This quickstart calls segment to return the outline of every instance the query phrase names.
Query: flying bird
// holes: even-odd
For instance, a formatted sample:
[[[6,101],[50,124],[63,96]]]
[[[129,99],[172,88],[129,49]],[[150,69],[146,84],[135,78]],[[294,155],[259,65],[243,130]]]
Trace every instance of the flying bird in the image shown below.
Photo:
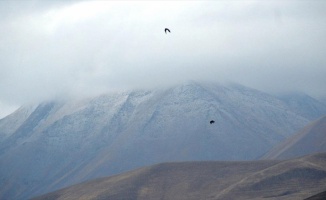
[[[210,123],[211,124],[215,123],[215,121],[213,120],[211,120]]]
[[[167,30],[170,34],[171,31],[167,28],[165,28],[165,32],[167,35]]]

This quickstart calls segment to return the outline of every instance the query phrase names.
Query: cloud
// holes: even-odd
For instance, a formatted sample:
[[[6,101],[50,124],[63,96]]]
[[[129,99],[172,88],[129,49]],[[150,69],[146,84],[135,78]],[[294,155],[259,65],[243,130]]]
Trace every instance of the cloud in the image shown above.
[[[277,93],[292,90],[302,91],[317,96],[325,95],[326,58],[323,54],[326,49],[326,25],[324,21],[326,4],[322,1],[275,1],[267,2],[257,1],[179,2],[135,2],[87,1],[51,2],[33,1],[27,2],[0,2],[1,18],[0,45],[0,103],[20,104],[65,96],[91,95],[111,90],[139,87],[151,87],[176,83],[188,80],[229,81],[238,82],[259,89]],[[166,27],[170,28],[171,34],[163,33]]]

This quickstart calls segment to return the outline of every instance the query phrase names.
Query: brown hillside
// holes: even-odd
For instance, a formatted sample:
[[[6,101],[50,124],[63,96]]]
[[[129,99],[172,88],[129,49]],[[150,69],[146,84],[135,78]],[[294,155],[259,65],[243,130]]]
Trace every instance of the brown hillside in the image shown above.
[[[270,151],[265,155],[264,154],[263,159],[286,159],[320,152],[326,152],[326,116],[325,116],[313,122],[306,126],[301,130],[297,133],[287,139],[283,142],[276,146]]]
[[[257,161],[235,162],[194,162],[166,163],[140,169],[119,175],[95,180],[73,186],[51,193],[35,198],[35,200],[54,199],[91,199],[140,200],[157,199],[170,200],[231,199],[260,199],[264,198],[273,199],[304,199],[326,190],[326,154],[318,154],[295,159],[280,161]]]

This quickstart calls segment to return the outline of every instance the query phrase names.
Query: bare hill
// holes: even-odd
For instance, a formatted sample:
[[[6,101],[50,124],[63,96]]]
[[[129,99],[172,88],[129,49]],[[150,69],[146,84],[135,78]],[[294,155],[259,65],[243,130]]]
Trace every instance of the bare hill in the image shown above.
[[[273,148],[267,154],[263,156],[263,159],[284,159],[296,157],[319,152],[326,152],[326,116],[324,116],[306,126],[298,132],[287,139],[283,142]]]
[[[193,199],[197,200],[204,199],[260,199],[264,198],[273,199],[302,199],[310,197],[326,190],[326,154],[318,154],[290,160],[276,161],[247,161],[239,162],[235,161],[187,162],[158,164],[153,166],[140,169],[111,177],[98,179],[73,186],[51,193],[36,198],[33,200],[58,199],[96,199],[133,200],[158,199],[189,200]]]

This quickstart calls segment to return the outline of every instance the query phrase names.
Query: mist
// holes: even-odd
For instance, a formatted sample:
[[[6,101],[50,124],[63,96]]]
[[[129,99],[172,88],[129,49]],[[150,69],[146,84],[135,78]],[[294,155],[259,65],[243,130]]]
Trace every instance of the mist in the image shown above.
[[[53,2],[31,1],[0,1],[0,14],[0,110],[3,115],[16,106],[28,103],[63,97],[80,97],[99,94],[104,92],[140,88],[150,88],[175,84],[189,80],[227,82],[235,82],[274,94],[292,91],[303,92],[316,97],[326,97],[326,58],[324,54],[326,50],[326,3],[322,1],[213,1],[202,2],[170,1],[165,2],[131,1],[116,2],[112,1],[57,1]],[[163,28],[169,28],[172,33],[165,34]]]

